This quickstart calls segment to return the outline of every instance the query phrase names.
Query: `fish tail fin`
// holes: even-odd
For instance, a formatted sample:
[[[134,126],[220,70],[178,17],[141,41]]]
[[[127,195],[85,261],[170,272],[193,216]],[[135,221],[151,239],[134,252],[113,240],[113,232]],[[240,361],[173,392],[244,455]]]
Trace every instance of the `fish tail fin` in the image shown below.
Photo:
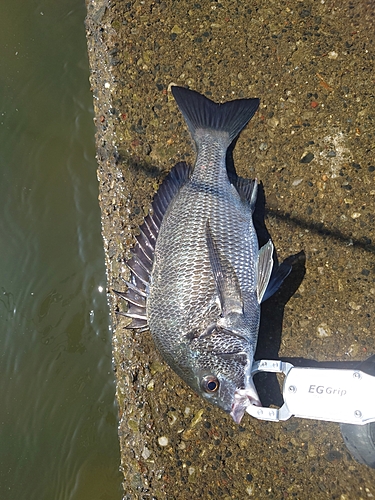
[[[214,102],[195,91],[182,87],[172,85],[171,90],[180,110],[184,117],[194,140],[196,140],[198,129],[208,129],[215,131],[228,132],[228,147],[250,120],[258,109],[260,100],[256,98],[248,99],[241,99],[230,101],[220,104]]]

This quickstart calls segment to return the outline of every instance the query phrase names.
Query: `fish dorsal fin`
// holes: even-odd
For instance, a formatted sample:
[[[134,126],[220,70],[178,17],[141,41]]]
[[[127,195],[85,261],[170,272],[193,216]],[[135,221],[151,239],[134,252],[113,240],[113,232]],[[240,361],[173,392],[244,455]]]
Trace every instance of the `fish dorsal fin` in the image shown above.
[[[273,265],[273,244],[271,240],[267,240],[269,241],[259,250],[258,261],[258,275],[257,290],[258,302],[261,303],[269,282],[271,276]]]
[[[159,230],[163,218],[171,201],[189,178],[193,168],[184,162],[178,162],[170,171],[163,181],[154,197],[151,207],[153,213],[152,217]]]
[[[128,288],[127,292],[114,292],[128,302],[128,311],[122,314],[133,319],[128,328],[142,329],[143,330],[147,329],[146,301],[145,297],[147,297],[153,265],[155,248],[157,237],[165,214],[171,202],[180,189],[190,177],[192,168],[182,161],[175,165],[166,177],[154,197],[152,204],[150,213],[145,217],[144,222],[140,227],[140,233],[136,237],[137,242],[132,250],[132,257],[126,263],[131,272],[130,280],[127,284]]]
[[[252,212],[254,212],[256,202],[257,198],[258,187],[258,183],[257,179],[252,180],[240,177],[237,177],[233,182],[233,184],[242,199],[248,202],[249,205]]]
[[[243,304],[240,286],[235,270],[228,260],[219,253],[216,243],[213,238],[209,223],[207,220],[206,227],[206,237],[211,267],[214,277],[222,311],[224,317],[231,313],[243,313]]]
[[[209,129],[228,133],[228,146],[238,135],[254,115],[259,106],[259,99],[255,98],[251,99],[241,99],[230,101],[220,104],[214,102],[195,91],[182,87],[172,85],[171,90],[180,110],[184,117],[194,140],[196,139],[196,131],[199,129]]]

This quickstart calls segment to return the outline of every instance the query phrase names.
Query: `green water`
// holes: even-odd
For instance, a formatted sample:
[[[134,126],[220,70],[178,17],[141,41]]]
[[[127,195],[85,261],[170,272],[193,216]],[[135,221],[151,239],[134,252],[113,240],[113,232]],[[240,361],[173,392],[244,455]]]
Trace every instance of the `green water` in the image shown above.
[[[121,499],[121,476],[118,470],[120,460],[117,435],[117,412],[114,396],[115,388],[111,362],[111,338],[105,292],[105,272],[100,227],[100,214],[98,206],[92,101],[88,80],[89,74],[84,27],[85,7],[83,0],[38,1],[2,0],[0,10],[0,270],[0,500],[57,500],[110,500]]]

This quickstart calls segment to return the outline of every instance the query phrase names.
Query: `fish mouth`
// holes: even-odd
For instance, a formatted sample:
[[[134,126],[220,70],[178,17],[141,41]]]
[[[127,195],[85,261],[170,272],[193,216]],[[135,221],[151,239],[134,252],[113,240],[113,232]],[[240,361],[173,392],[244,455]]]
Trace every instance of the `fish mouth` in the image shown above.
[[[230,413],[234,421],[238,424],[240,424],[246,410],[249,405],[262,406],[261,402],[258,395],[254,385],[245,389],[238,389],[235,391],[233,404],[232,405],[232,409]]]

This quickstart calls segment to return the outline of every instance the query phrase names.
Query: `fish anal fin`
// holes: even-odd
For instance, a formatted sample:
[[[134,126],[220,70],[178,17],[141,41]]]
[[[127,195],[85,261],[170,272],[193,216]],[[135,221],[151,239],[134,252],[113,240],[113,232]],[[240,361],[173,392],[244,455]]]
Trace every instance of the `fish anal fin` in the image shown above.
[[[249,205],[252,212],[254,212],[255,207],[257,198],[258,186],[258,180],[256,179],[252,180],[240,177],[237,177],[233,183],[237,191],[242,199],[246,201]]]

